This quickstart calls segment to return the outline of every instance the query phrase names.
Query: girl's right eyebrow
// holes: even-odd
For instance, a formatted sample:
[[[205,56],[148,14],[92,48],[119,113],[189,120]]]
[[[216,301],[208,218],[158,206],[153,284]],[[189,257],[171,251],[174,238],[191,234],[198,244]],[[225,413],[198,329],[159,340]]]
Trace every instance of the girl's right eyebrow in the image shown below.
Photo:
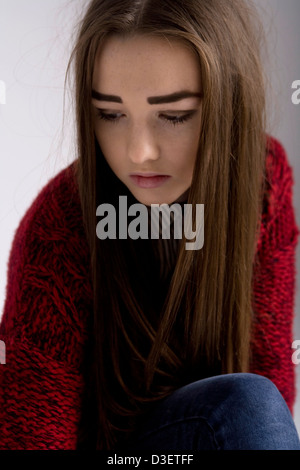
[[[93,98],[99,101],[106,101],[110,102],[123,103],[121,97],[114,95],[109,95],[101,93],[95,90],[92,90],[92,98]]]

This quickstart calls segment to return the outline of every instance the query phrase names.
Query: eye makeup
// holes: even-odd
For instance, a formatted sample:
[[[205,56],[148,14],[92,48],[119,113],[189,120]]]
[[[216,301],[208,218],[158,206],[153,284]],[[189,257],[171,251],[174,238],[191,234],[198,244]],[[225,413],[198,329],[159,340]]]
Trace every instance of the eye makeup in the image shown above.
[[[193,117],[197,111],[195,110],[191,110],[186,112],[184,111],[168,113],[159,113],[158,116],[162,120],[175,126],[179,124],[183,124],[193,118]],[[114,112],[99,108],[96,108],[98,118],[104,121],[111,123],[118,123],[125,115],[120,112]]]

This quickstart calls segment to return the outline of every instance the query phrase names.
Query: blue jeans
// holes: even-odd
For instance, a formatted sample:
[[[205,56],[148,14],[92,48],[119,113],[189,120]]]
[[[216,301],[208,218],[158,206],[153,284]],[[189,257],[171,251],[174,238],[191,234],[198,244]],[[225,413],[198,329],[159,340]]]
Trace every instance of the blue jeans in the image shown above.
[[[233,450],[300,450],[300,443],[298,434],[290,412],[283,398],[274,384],[263,376],[247,373],[238,373],[218,376],[201,380],[180,388],[157,405],[126,447],[127,450],[142,451],[166,451]]]

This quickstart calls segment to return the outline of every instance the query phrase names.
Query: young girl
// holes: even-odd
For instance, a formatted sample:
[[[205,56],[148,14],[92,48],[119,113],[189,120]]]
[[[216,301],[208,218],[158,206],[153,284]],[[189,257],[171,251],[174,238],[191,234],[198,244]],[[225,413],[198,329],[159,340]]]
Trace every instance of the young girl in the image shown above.
[[[292,172],[281,144],[265,134],[265,87],[259,56],[259,23],[248,1],[239,0],[91,0],[80,26],[71,62],[74,66],[78,154],[72,164],[51,180],[28,209],[16,233],[9,261],[7,295],[0,332],[6,347],[6,365],[1,366],[0,447],[6,449],[130,449],[134,450],[269,449],[300,449],[299,441],[292,417],[295,394],[294,371],[291,356],[295,267],[294,256],[298,233],[292,203]],[[202,222],[204,245],[199,249],[186,249],[187,236],[175,237],[175,220],[170,219],[170,238],[135,237],[127,228],[134,219],[133,204],[145,207],[150,216],[152,205],[174,205],[183,215],[187,204],[194,210],[194,228]],[[197,205],[204,204],[204,219],[195,219]],[[97,231],[100,214],[108,218]],[[121,204],[121,196],[125,198],[128,215]]]

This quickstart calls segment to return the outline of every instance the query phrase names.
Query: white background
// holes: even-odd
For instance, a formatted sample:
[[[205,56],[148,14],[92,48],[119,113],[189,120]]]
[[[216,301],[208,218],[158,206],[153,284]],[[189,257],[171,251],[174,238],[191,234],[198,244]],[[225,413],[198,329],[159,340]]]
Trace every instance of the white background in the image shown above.
[[[2,312],[5,294],[7,262],[14,233],[22,216],[40,190],[52,176],[74,159],[71,111],[67,102],[67,118],[63,126],[63,93],[65,72],[72,42],[73,27],[82,8],[87,2],[83,0],[0,0],[0,80],[5,83],[5,103],[0,91],[0,293],[0,317]],[[294,200],[298,225],[300,220],[300,106],[293,105],[291,101],[293,81],[300,80],[300,0],[256,0],[264,22],[268,41],[268,54],[265,53],[265,66],[269,81],[270,113],[271,120],[268,130],[282,142],[287,151],[291,165],[293,166],[295,183]],[[296,316],[294,335],[294,339],[300,339],[300,314],[299,276],[298,274],[295,312]],[[295,410],[295,421],[300,431],[300,365],[296,367],[298,379],[298,397]],[[300,274],[300,253],[298,248],[297,269]]]

